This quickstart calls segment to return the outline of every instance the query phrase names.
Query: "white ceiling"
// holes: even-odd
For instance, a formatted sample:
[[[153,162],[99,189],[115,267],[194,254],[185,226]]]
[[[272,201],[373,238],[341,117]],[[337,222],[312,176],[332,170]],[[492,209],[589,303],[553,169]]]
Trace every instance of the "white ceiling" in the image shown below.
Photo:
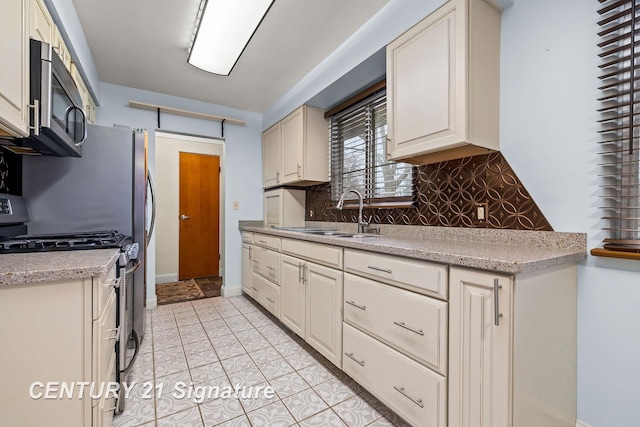
[[[230,76],[220,76],[207,73],[187,64],[187,52],[200,0],[73,0],[101,81],[146,90],[194,99],[256,112],[263,112],[268,108],[382,8],[390,0],[276,0],[236,65]]]

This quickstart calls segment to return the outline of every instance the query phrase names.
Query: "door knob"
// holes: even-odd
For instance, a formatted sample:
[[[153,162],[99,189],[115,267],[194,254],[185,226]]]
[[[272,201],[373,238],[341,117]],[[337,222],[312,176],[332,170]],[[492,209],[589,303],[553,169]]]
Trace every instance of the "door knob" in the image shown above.
[[[184,221],[184,220],[191,219],[191,216],[188,216],[183,214],[183,215],[180,216],[180,219]]]

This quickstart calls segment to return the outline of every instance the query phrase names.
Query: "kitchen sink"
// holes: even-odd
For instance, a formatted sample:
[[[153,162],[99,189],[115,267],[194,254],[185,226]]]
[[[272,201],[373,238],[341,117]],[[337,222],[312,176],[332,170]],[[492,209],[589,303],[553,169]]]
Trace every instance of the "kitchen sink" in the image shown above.
[[[319,235],[331,237],[350,238],[356,238],[375,237],[375,234],[359,233],[354,233],[342,232],[335,229],[320,228],[306,227],[272,227],[275,229],[287,231],[302,232],[300,233]]]

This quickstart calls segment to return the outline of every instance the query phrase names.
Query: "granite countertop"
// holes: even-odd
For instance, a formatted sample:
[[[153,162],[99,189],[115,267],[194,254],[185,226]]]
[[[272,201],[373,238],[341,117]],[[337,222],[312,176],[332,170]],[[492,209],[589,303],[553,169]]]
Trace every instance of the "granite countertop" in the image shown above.
[[[264,226],[261,221],[240,221],[239,228],[243,230],[302,240],[413,258],[479,269],[513,274],[531,272],[569,263],[576,263],[586,257],[586,233],[566,233],[539,231],[529,231],[439,227],[401,226],[380,226],[381,232],[380,236],[357,238],[345,238],[308,234],[292,231],[279,230]],[[306,226],[332,228],[344,231],[355,232],[356,224],[340,223],[308,222]]]
[[[92,277],[98,277],[107,273],[119,256],[119,249],[98,249],[94,250],[86,250],[8,254],[0,255],[0,286],[27,283],[33,283],[73,279],[80,279]]]

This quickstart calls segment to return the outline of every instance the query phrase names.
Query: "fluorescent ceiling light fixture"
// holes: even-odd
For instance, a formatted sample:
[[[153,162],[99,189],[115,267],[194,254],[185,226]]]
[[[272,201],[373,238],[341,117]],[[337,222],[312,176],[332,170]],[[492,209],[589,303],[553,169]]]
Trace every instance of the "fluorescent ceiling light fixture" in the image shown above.
[[[188,63],[207,72],[223,75],[229,75],[257,28],[268,11],[274,0],[202,0],[196,23],[196,29],[189,53]]]

